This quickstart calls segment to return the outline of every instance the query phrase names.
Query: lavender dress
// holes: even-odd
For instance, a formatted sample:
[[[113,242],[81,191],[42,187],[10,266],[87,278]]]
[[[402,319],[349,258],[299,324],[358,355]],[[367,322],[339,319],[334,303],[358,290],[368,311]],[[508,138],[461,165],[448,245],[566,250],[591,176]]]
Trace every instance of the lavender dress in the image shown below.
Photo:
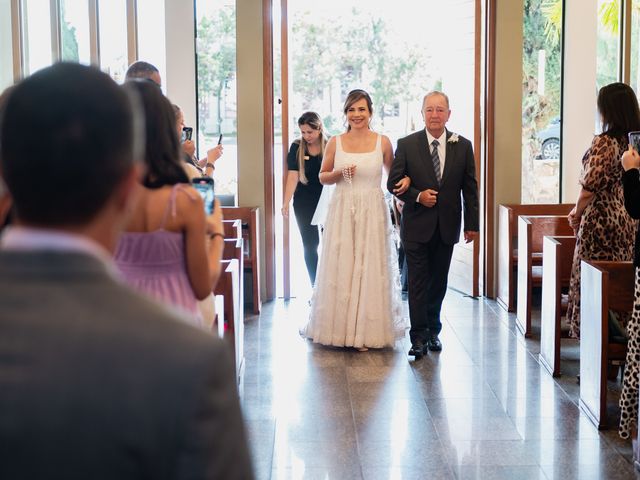
[[[115,255],[115,261],[126,282],[139,292],[143,293],[179,311],[188,322],[201,327],[203,323],[197,300],[190,284],[186,268],[184,237],[183,232],[172,232],[164,229],[169,213],[175,218],[176,212],[176,195],[179,189],[193,199],[195,199],[181,185],[174,185],[159,228],[151,232],[124,232],[118,244]]]

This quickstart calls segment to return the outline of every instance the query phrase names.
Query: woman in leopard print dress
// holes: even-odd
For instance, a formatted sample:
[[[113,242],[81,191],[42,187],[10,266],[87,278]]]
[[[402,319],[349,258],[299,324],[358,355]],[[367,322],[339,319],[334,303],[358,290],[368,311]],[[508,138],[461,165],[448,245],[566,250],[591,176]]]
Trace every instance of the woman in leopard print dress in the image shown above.
[[[638,221],[631,219],[624,206],[622,183],[621,178],[624,171],[620,163],[620,157],[628,146],[627,135],[629,131],[640,130],[640,113],[638,113],[638,103],[632,88],[622,83],[614,83],[601,88],[597,102],[604,133],[596,136],[582,159],[582,170],[580,178],[580,189],[576,205],[567,218],[576,233],[576,241],[570,285],[567,317],[570,329],[570,337],[579,338],[580,332],[580,260],[627,261],[632,260],[634,239]]]

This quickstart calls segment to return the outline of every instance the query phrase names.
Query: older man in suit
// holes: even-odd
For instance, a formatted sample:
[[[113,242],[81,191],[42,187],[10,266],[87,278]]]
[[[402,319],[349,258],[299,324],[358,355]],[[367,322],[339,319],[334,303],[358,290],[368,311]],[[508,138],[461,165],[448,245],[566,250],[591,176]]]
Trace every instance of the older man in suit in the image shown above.
[[[422,112],[426,128],[398,140],[395,158],[389,174],[387,188],[394,194],[396,185],[405,175],[411,178],[411,186],[405,193],[397,196],[405,202],[402,215],[401,234],[408,266],[408,292],[411,327],[410,332],[411,348],[408,354],[418,359],[428,350],[439,351],[443,348],[438,336],[442,328],[440,317],[441,308],[447,287],[447,280],[454,244],[459,241],[462,209],[464,205],[464,238],[467,243],[476,238],[478,229],[478,196],[474,157],[471,143],[461,136],[447,130],[446,126],[451,114],[448,97],[444,93],[435,91],[424,96]]]
[[[0,239],[0,478],[95,479],[253,479],[230,353],[224,343],[184,323],[163,307],[130,291],[118,279],[110,257],[136,190],[141,129],[131,97],[98,69],[71,64],[58,64],[27,77],[11,93],[0,119],[0,161],[2,175],[14,201],[15,221]]]

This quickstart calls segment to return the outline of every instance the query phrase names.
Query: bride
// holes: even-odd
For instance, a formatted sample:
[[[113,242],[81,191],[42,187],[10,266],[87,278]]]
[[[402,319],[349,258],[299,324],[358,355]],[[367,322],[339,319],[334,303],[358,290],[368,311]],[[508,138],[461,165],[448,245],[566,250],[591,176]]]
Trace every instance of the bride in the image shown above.
[[[343,110],[348,122],[347,132],[331,138],[326,147],[319,175],[320,182],[325,185],[336,185],[328,210],[319,265],[309,321],[301,333],[315,342],[326,345],[356,348],[362,351],[394,345],[396,340],[404,335],[406,323],[402,313],[401,294],[396,255],[389,212],[381,186],[383,165],[388,174],[393,158],[392,146],[388,138],[369,129],[372,113],[372,100],[365,90],[353,90],[347,96]],[[408,188],[410,181],[407,177],[397,184],[399,194]]]

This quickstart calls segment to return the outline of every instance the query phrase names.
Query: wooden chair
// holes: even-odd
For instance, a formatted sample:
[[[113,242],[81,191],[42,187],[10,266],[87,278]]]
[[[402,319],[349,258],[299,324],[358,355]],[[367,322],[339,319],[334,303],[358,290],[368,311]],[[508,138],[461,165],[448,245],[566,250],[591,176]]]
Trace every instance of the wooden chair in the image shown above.
[[[517,218],[521,215],[567,215],[575,204],[544,204],[532,205],[510,204],[500,204],[498,215],[498,241],[497,302],[509,312],[515,311],[516,301],[517,246],[518,228]]]
[[[543,260],[541,322],[541,335],[539,361],[550,374],[555,377],[560,375],[561,317],[566,314],[567,304],[563,300],[562,293],[568,289],[571,275],[573,255],[575,250],[576,238],[572,236],[545,236],[543,242]]]
[[[224,218],[229,220],[234,219],[240,220],[242,224],[242,233],[244,253],[244,271],[251,274],[252,282],[252,303],[253,313],[259,314],[261,306],[260,287],[260,236],[259,213],[258,207],[223,207]]]
[[[539,215],[537,216],[519,216],[518,223],[517,302],[517,312],[516,325],[521,333],[526,337],[531,337],[531,315],[533,286],[542,286],[542,261],[543,237],[547,235],[556,236],[572,236],[573,232],[565,215]]]
[[[607,380],[609,366],[612,361],[624,362],[626,354],[626,345],[609,343],[609,311],[629,312],[633,309],[635,269],[632,262],[582,261],[581,263],[581,303],[580,374],[580,394],[579,405],[593,423],[600,429],[607,428],[606,408]]]
[[[224,232],[225,238],[242,238],[242,224],[241,220],[237,219],[232,219],[228,220],[224,219],[223,222]]]
[[[228,341],[234,352],[237,380],[239,383],[244,365],[243,345],[244,323],[241,315],[241,300],[240,281],[241,273],[238,261],[236,258],[222,261],[223,271],[214,292],[216,296],[222,295],[224,302],[223,310],[224,320],[224,339]]]
[[[225,323],[224,310],[224,295],[215,295],[215,308],[216,316],[214,324],[212,327],[213,332],[220,338],[224,338],[224,327]]]

